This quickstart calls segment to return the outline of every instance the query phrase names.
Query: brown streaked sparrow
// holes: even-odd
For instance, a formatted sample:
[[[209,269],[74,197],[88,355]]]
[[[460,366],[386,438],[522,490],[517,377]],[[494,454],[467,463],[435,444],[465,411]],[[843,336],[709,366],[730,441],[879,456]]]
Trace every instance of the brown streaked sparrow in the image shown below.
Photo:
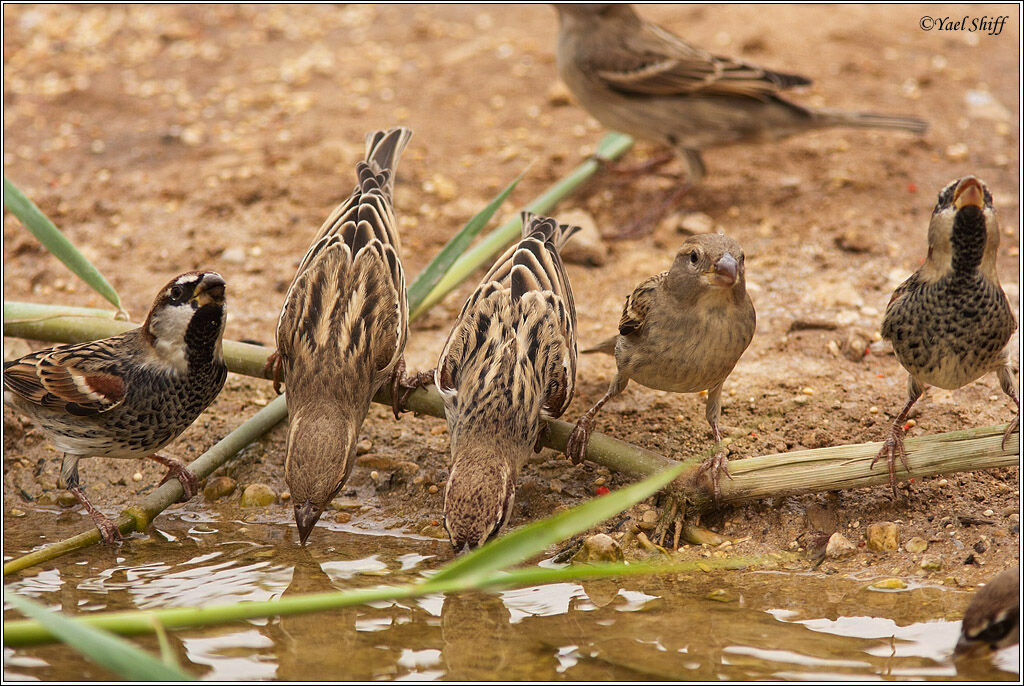
[[[573,398],[576,364],[575,309],[570,285],[558,252],[578,228],[524,212],[522,238],[498,259],[465,304],[450,333],[435,371],[435,383],[444,401],[451,438],[451,465],[444,500],[444,524],[456,553],[475,548],[497,535],[512,513],[519,468],[532,450],[538,450],[547,419],[560,417]]]
[[[345,484],[354,465],[357,434],[377,390],[389,380],[394,384],[395,414],[399,413],[399,388],[404,377],[403,353],[408,333],[408,313],[404,272],[400,258],[400,243],[394,220],[393,193],[396,164],[412,133],[409,129],[398,127],[367,135],[365,160],[356,165],[358,184],[350,197],[333,211],[317,233],[286,294],[277,329],[277,352],[268,359],[276,381],[283,370],[289,416],[285,476],[291,495],[300,542],[304,544],[325,508]]]

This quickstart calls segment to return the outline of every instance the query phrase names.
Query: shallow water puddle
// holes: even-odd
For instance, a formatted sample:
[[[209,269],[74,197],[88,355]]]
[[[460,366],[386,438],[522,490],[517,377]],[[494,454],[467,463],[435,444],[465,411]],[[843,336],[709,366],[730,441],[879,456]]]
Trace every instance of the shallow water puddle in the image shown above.
[[[444,679],[621,680],[652,679],[946,679],[1019,680],[1019,653],[1015,647],[989,657],[954,664],[949,656],[959,630],[958,619],[971,596],[965,591],[923,586],[896,593],[868,589],[869,581],[814,574],[749,571],[641,579],[568,582],[508,591],[390,601],[310,615],[236,622],[225,626],[175,631],[169,637],[182,665],[206,679]],[[9,587],[71,614],[137,608],[179,607],[266,600],[295,594],[408,582],[451,558],[444,541],[318,527],[307,550],[294,545],[294,529],[281,522],[226,522],[187,515],[162,516],[157,535],[135,538],[117,550],[97,548],[66,557],[54,569],[30,570],[7,581]],[[110,676],[62,646],[4,649],[5,679],[98,679]],[[152,652],[159,652],[155,637],[134,639]],[[7,556],[28,550],[7,539]]]

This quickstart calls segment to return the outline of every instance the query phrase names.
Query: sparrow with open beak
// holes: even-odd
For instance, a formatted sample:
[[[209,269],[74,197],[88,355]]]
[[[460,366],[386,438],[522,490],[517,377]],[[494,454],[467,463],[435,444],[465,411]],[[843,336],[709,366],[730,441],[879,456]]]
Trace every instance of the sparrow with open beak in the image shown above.
[[[579,419],[568,440],[566,453],[575,463],[583,460],[596,415],[607,401],[624,390],[631,379],[650,388],[681,393],[708,392],[705,413],[716,443],[721,441],[719,422],[723,384],[752,339],[756,324],[755,310],[745,287],[744,252],[734,240],[720,234],[698,234],[687,239],[677,253],[670,270],[649,278],[639,284],[625,302],[617,335],[583,353],[602,352],[615,355],[617,371],[604,396]],[[720,492],[719,473],[728,474],[726,457],[720,450],[701,467],[708,474],[716,498]]]
[[[435,370],[435,383],[442,397],[450,431],[452,460],[444,499],[444,524],[456,553],[472,549],[495,537],[511,516],[519,468],[533,450],[538,450],[547,419],[560,417],[573,398],[576,365],[575,310],[570,285],[559,255],[560,249],[579,228],[523,212],[522,239],[499,258],[467,301],[450,333]]]
[[[31,418],[62,453],[61,482],[84,506],[108,544],[122,538],[115,524],[94,507],[85,495],[79,479],[78,460],[89,457],[137,458],[145,456],[170,468],[166,479],[177,477],[188,500],[198,489],[198,480],[179,460],[154,454],[180,435],[218,395],[228,374],[222,353],[222,337],[226,321],[225,280],[215,272],[187,272],[170,281],[158,294],[142,326],[110,338],[79,344],[54,346],[3,364],[4,401]]]
[[[300,542],[304,544],[324,510],[345,484],[354,465],[357,436],[374,394],[385,382],[392,381],[397,417],[400,385],[403,377],[403,354],[408,332],[406,289],[393,208],[393,189],[396,164],[412,133],[400,127],[367,135],[365,159],[356,166],[358,184],[348,199],[331,213],[312,242],[285,297],[277,329],[277,352],[267,360],[277,381],[283,369],[289,420],[284,476],[290,490]]]
[[[1017,414],[1004,433],[1003,445],[1019,424],[1019,403],[1009,356],[1008,343],[1016,327],[1016,320],[998,278],[996,264],[1000,233],[990,191],[973,175],[950,182],[940,193],[929,224],[927,257],[923,265],[894,291],[885,313],[881,328],[882,337],[891,341],[897,360],[909,372],[908,389],[909,400],[893,422],[888,436],[872,464],[884,457],[887,461],[891,487],[896,497],[895,457],[899,458],[909,474],[904,449],[904,424],[913,405],[930,384],[948,390],[957,389],[992,371],[996,372],[1001,387],[1017,407]]]

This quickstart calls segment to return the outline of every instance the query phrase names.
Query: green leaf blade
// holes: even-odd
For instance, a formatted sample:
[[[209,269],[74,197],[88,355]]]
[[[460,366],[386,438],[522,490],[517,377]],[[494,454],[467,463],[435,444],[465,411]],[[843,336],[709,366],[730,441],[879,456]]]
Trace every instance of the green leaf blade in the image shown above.
[[[121,311],[120,299],[116,291],[99,271],[51,221],[40,211],[38,207],[17,188],[5,175],[3,181],[3,199],[5,208],[17,217],[28,230],[39,240],[42,245],[88,285]]]
[[[525,172],[518,176],[486,206],[472,218],[456,235],[451,238],[428,265],[418,275],[408,289],[409,311],[415,315],[419,314],[420,305],[441,279],[464,252],[470,243],[486,225],[500,206],[508,197],[522,179]]]
[[[40,605],[5,589],[3,599],[28,617],[37,621],[63,642],[97,664],[126,679],[152,681],[191,681],[195,678],[183,671],[167,664],[145,651],[126,641],[98,628],[86,626],[59,613],[52,612]]]

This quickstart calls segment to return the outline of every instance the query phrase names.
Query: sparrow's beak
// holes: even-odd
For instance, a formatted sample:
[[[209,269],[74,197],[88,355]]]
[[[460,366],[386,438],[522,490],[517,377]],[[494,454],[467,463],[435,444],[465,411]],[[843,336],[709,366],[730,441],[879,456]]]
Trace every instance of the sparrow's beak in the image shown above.
[[[954,193],[954,204],[957,210],[969,205],[977,207],[980,209],[984,209],[984,192],[980,181],[972,175],[963,179],[958,185]]]
[[[732,286],[737,280],[739,266],[737,261],[730,253],[726,252],[718,259],[713,268],[712,274],[718,285],[725,286]]]
[[[204,276],[203,280],[198,284],[191,299],[199,308],[210,304],[223,305],[225,301],[225,289],[226,285],[224,280],[220,275],[211,273]]]
[[[958,657],[973,654],[978,652],[978,645],[966,640],[962,635],[958,640],[954,650],[954,655]]]
[[[321,511],[318,509],[307,499],[302,505],[295,508],[295,517],[301,545],[305,545],[307,539],[321,515]]]

